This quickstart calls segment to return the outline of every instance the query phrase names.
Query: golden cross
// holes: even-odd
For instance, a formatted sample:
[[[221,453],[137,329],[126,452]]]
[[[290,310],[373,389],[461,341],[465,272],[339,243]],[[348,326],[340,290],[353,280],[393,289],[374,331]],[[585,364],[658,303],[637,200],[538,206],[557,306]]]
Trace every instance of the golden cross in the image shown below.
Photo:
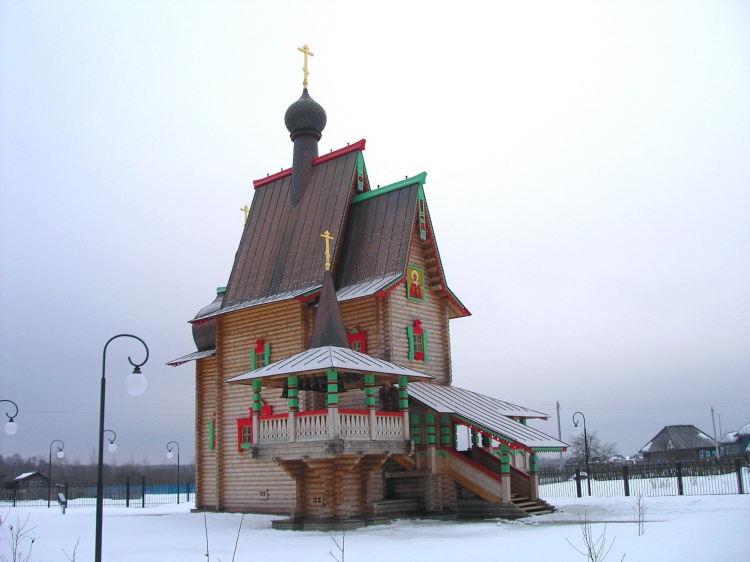
[[[250,208],[246,205],[244,207],[240,209],[244,214],[244,223],[242,224],[246,224]]]
[[[312,53],[307,45],[303,45],[305,46],[296,49],[304,54],[304,64],[302,69],[304,74],[303,87],[306,89],[308,85],[307,77],[309,73],[307,68],[308,60],[307,56],[314,56],[314,53]]]
[[[326,260],[325,267],[327,272],[330,270],[330,249],[329,244],[334,238],[329,234],[331,233],[327,230],[320,236],[325,239],[326,251],[325,249]]]

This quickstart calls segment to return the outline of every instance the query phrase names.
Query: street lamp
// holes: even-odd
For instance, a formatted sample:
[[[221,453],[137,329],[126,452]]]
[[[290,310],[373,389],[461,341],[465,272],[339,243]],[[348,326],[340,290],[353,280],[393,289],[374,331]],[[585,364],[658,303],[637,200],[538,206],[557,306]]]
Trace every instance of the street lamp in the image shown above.
[[[179,444],[175,441],[171,441],[167,443],[167,458],[170,459],[174,456],[170,445],[175,444],[177,451],[177,503],[179,506],[180,500],[180,479],[179,475],[180,463],[180,459]]]
[[[116,451],[117,447],[114,442],[115,442],[116,438],[116,433],[112,430],[105,429],[103,433],[108,433],[106,432],[112,433],[113,437],[112,438],[108,438],[109,440],[108,451],[112,453]]]
[[[64,443],[60,440],[55,440],[51,441],[49,449],[48,472],[48,508],[50,507],[51,497],[51,492],[52,474],[51,470],[52,454],[52,447],[55,443],[59,443],[58,448],[56,455],[58,459],[62,459],[64,456],[63,448],[64,450]]]
[[[128,361],[134,368],[133,373],[126,379],[126,387],[129,394],[134,395],[140,395],[145,391],[147,384],[145,377],[141,374],[140,367],[147,362],[149,355],[148,347],[142,339],[136,336],[128,334],[119,334],[109,339],[103,348],[102,361],[102,371],[100,389],[99,445],[98,452],[97,483],[96,510],[95,562],[102,562],[102,530],[103,508],[103,461],[104,431],[106,364],[106,352],[109,344],[114,340],[121,337],[126,337],[136,339],[143,345],[146,351],[146,356],[142,363],[134,363],[129,356]]]
[[[584,449],[585,453],[587,475],[586,479],[587,481],[587,485],[588,495],[591,496],[591,476],[589,460],[589,447],[587,433],[586,423],[586,419],[584,414],[580,412],[575,412],[573,415],[574,428],[578,428],[578,423],[576,420],[576,416],[579,415],[583,420]]]
[[[16,403],[11,400],[3,399],[0,402],[0,403],[5,402],[12,404],[15,408],[15,412],[12,416],[6,412],[8,419],[4,427],[5,433],[9,435],[13,435],[17,432],[18,428],[18,424],[13,420],[18,414],[18,407]]]

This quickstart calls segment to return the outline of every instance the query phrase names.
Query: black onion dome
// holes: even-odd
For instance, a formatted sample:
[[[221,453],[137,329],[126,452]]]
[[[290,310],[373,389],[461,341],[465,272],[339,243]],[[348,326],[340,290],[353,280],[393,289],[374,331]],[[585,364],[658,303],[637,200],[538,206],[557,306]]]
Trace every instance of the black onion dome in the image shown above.
[[[322,106],[312,99],[305,88],[300,98],[295,102],[289,106],[285,114],[285,124],[293,141],[297,135],[310,135],[315,136],[318,141],[327,122],[327,118],[326,113]]]
[[[193,323],[192,328],[193,337],[198,351],[202,351],[214,349],[216,340],[216,321],[215,317],[205,321]],[[213,302],[200,310],[195,317],[197,319],[217,311],[221,306],[224,297],[225,287],[217,288],[217,295]]]

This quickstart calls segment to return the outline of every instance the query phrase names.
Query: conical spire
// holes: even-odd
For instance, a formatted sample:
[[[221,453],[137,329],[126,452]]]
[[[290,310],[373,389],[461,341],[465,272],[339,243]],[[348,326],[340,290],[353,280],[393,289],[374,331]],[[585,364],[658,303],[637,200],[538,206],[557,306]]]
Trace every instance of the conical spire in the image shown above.
[[[311,349],[328,346],[333,346],[345,348],[349,348],[349,343],[339,304],[336,297],[331,271],[325,271],[323,283],[313,324],[310,345]]]

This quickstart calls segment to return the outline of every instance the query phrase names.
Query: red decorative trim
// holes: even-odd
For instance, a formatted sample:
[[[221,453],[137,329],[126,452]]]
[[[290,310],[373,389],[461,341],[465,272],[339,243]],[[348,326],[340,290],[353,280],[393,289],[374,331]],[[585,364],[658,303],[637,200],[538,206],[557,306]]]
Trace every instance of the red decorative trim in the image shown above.
[[[353,349],[353,345],[355,342],[359,342],[359,352],[366,354],[367,352],[367,345],[366,332],[363,331],[356,327],[353,330],[347,333],[347,336],[350,348]]]
[[[316,157],[313,161],[313,165],[325,162],[334,159],[351,152],[365,149],[366,140],[364,139],[350,145],[321,156]],[[255,190],[262,186],[276,181],[292,174],[292,168],[288,168],[264,178],[252,181]]]
[[[289,175],[292,173],[292,168],[286,169],[258,180],[253,180],[253,185],[256,190],[260,187],[267,184],[271,183]]]
[[[316,157],[313,161],[313,165],[315,165],[333,159],[337,158],[345,154],[355,151],[364,150],[366,141],[367,140],[363,139],[355,143],[321,156]]]
[[[401,285],[406,282],[406,278],[404,277],[389,287],[385,289],[375,292],[375,296],[379,297],[383,297],[387,295],[391,292],[397,287]]]
[[[257,353],[263,353],[265,352],[265,348],[263,340],[259,339],[257,339],[255,343],[254,352]]]
[[[501,481],[501,476],[493,472],[480,464],[465,456],[452,449],[445,448],[447,449],[440,449],[446,451],[450,454],[457,457],[494,479],[494,480]]]
[[[266,420],[281,419],[288,418],[288,414],[272,414],[274,415],[260,416],[259,415],[259,419]]]
[[[305,416],[318,415],[327,414],[329,410],[325,409],[321,409],[323,410],[314,410],[301,412],[297,412],[296,411],[295,416]]]
[[[242,452],[242,431],[244,427],[252,427],[252,417],[248,417],[244,418],[236,418],[237,426],[237,448],[238,452]],[[252,429],[251,431],[251,444],[252,442]]]

